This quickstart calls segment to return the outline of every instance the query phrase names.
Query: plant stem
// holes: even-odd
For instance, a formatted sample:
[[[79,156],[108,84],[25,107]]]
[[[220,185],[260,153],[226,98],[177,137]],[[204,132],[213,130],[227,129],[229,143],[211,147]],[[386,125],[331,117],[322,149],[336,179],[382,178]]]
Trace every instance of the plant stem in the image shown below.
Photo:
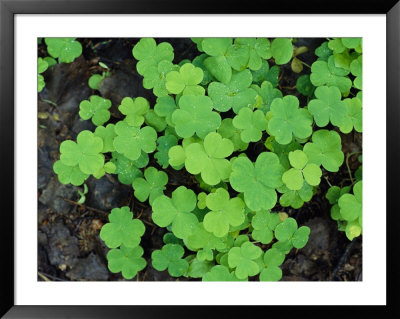
[[[352,184],[354,183],[353,176],[352,178],[351,170],[349,164],[349,158],[354,155],[362,152],[358,151],[355,151],[357,152],[354,152],[347,154],[346,159],[346,165],[349,175],[351,183]]]

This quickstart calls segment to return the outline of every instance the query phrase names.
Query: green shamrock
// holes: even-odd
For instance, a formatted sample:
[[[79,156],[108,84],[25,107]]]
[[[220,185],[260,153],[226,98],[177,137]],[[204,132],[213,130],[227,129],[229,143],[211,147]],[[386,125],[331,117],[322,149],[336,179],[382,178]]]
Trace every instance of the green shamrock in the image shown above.
[[[171,120],[173,112],[177,109],[177,106],[174,98],[170,96],[161,96],[163,97],[158,97],[156,103],[154,107],[154,110],[157,115],[166,119],[166,123],[170,126],[175,126]]]
[[[124,121],[131,126],[140,127],[144,122],[144,115],[148,112],[150,107],[149,103],[146,99],[142,97],[138,97],[134,99],[128,97],[122,98],[121,104],[118,108],[122,114],[126,115],[125,119]]]
[[[230,199],[229,193],[224,188],[218,188],[215,192],[208,195],[206,199],[206,205],[211,211],[205,215],[203,223],[206,230],[213,233],[216,237],[222,237],[228,234],[229,228],[230,225],[235,226],[241,225],[245,219],[244,210],[245,205],[241,199],[237,197]]]
[[[133,181],[132,186],[135,191],[134,194],[137,199],[142,202],[149,199],[150,206],[158,196],[163,195],[163,190],[165,190],[165,186],[168,181],[168,176],[164,171],[159,171],[153,167],[148,167],[144,172],[144,178],[140,177],[137,178]]]
[[[115,133],[118,135],[115,138],[113,143],[116,151],[124,155],[128,158],[132,160],[137,160],[140,156],[142,151],[149,153],[153,152],[156,148],[156,144],[157,134],[155,130],[150,126],[146,126],[142,128],[131,126],[124,120],[118,122],[115,126]]]
[[[190,63],[187,63],[180,67],[179,71],[170,71],[166,76],[166,87],[169,92],[173,94],[194,95],[204,95],[205,91],[203,87],[197,84],[200,84],[203,78],[203,72],[201,68],[197,67]]]
[[[259,241],[263,244],[269,244],[273,239],[273,232],[276,226],[281,222],[278,213],[271,213],[267,211],[262,210],[257,212],[254,216],[252,220],[251,224],[253,228],[252,235],[253,239]]]
[[[193,136],[196,133],[200,138],[204,138],[208,133],[216,130],[220,126],[221,118],[219,114],[213,111],[213,104],[211,99],[207,96],[190,96],[186,95],[181,97],[179,100],[179,109],[175,110],[172,115],[172,121],[175,125],[175,129],[178,136],[185,138]]]
[[[113,152],[111,161],[116,167],[114,174],[118,174],[118,180],[122,183],[126,185],[132,184],[135,179],[142,176],[142,172],[139,168],[147,166],[149,159],[147,154],[142,152],[141,156],[137,160],[133,161],[121,154],[117,152]]]
[[[82,172],[79,167],[78,165],[72,166],[65,165],[62,161],[59,160],[54,163],[53,168],[54,172],[58,175],[58,180],[63,184],[69,184],[69,183],[75,186],[78,186],[83,184],[85,180],[89,177],[89,175]]]
[[[343,219],[350,222],[355,220],[361,216],[362,212],[362,181],[355,183],[353,190],[354,194],[344,194],[339,198],[338,203],[340,210],[340,214]]]
[[[307,243],[310,232],[310,228],[306,226],[301,226],[299,229],[295,219],[289,217],[283,221],[283,222],[276,226],[275,231],[275,236],[278,240],[283,242],[290,241],[295,248],[300,249],[304,247]]]
[[[80,103],[79,108],[80,108],[79,115],[83,120],[87,120],[91,118],[93,123],[97,126],[102,125],[110,119],[110,113],[108,109],[111,107],[111,101],[103,98],[99,96],[92,95],[89,100],[85,100]]]
[[[235,160],[232,165],[232,172],[230,176],[230,182],[233,189],[239,192],[243,192],[246,205],[252,210],[257,211],[264,209],[269,209],[275,206],[277,199],[276,188],[282,185],[282,178],[283,169],[276,154],[269,152],[263,152],[258,157],[254,165],[247,157],[240,157]]]
[[[160,250],[154,250],[151,256],[152,260],[152,265],[156,270],[163,271],[167,269],[169,274],[174,277],[179,277],[183,275],[188,269],[189,265],[187,261],[182,258],[184,254],[184,250],[182,246],[175,244],[167,244]]]
[[[291,190],[285,185],[283,185],[277,189],[277,191],[283,194],[280,196],[279,202],[281,206],[286,207],[290,206],[295,209],[297,209],[303,206],[304,202],[306,202],[310,201],[314,193],[313,192],[313,187],[308,184],[307,182],[303,182],[302,188],[299,190]]]
[[[258,94],[262,99],[262,103],[259,105],[255,104],[257,108],[262,111],[263,111],[265,115],[270,109],[271,104],[274,99],[277,98],[282,98],[282,92],[279,90],[273,87],[272,83],[268,81],[263,81],[260,88],[256,85],[252,85],[251,88],[253,88]]]
[[[123,245],[118,249],[112,249],[107,253],[108,267],[111,272],[114,273],[122,272],[122,276],[126,279],[131,279],[135,277],[139,271],[143,270],[146,266],[146,262],[144,258],[140,257],[143,255],[143,248],[139,246],[132,247],[130,248]]]
[[[285,258],[285,254],[279,250],[275,248],[270,248],[265,252],[264,257],[264,264],[266,267],[261,270],[260,275],[260,281],[279,281],[282,277],[282,271],[279,267],[283,262]]]
[[[292,167],[282,174],[282,180],[285,184],[290,190],[300,190],[303,186],[304,179],[310,186],[315,186],[319,185],[322,174],[320,167],[313,163],[308,163],[308,157],[302,150],[296,150],[289,153],[289,160]]]
[[[252,71],[253,83],[259,84],[260,86],[262,82],[267,81],[271,83],[274,88],[278,85],[279,79],[279,75],[280,71],[279,67],[275,65],[270,68],[268,63],[267,61],[263,61],[261,68],[258,70]]]
[[[232,73],[232,69],[230,65],[226,56],[229,48],[232,46],[232,38],[206,38],[201,40],[201,45],[202,49],[205,53],[209,55],[203,62],[208,71],[219,81],[223,83],[228,83],[231,79]]]
[[[198,223],[198,219],[192,212],[196,206],[196,196],[193,191],[183,186],[180,186],[172,192],[172,198],[162,195],[156,198],[151,205],[153,210],[152,218],[155,224],[161,227],[166,227],[172,224],[172,233],[178,238],[182,239],[188,237],[194,230]]]
[[[205,86],[213,80],[214,80],[214,78],[205,66],[204,64],[204,60],[209,56],[206,54],[201,54],[193,59],[192,64],[197,67],[201,68],[203,72],[203,80],[201,81],[201,85]]]
[[[287,38],[276,38],[272,41],[271,46],[271,52],[276,64],[280,65],[288,63],[291,59],[293,55],[293,49],[292,40]]]
[[[103,143],[102,139],[96,136],[91,132],[87,130],[83,130],[78,134],[76,143],[70,140],[65,141],[61,143],[60,148],[60,159],[62,163],[68,166],[74,166],[79,165],[79,169],[85,174],[93,174],[103,167],[104,163],[104,156],[101,152],[103,148]]]
[[[240,136],[243,142],[247,143],[252,142],[256,142],[260,140],[262,136],[262,132],[266,130],[267,126],[267,122],[264,114],[261,110],[257,110],[253,112],[250,108],[242,108],[239,112],[233,119],[232,123],[234,127],[241,130]]]
[[[202,179],[209,185],[216,185],[222,180],[224,180],[228,178],[231,171],[231,163],[225,158],[231,155],[233,151],[233,143],[228,139],[222,138],[220,134],[211,131],[204,139],[204,143],[193,143],[189,145],[184,149],[185,155],[185,166],[187,171],[192,174],[201,174]]]
[[[354,87],[360,90],[362,89],[362,56],[361,54],[358,58],[353,60],[350,65],[350,69],[351,73],[355,76],[354,82],[353,80]]]
[[[358,132],[362,132],[362,103],[360,99],[356,97],[355,98],[349,99],[344,99],[344,102],[347,108],[347,115],[343,124],[339,127],[341,132],[346,133],[350,133],[353,129],[353,128]]]
[[[299,77],[296,82],[296,87],[299,92],[303,95],[308,97],[312,97],[314,93],[315,89],[315,86],[311,83],[309,74],[304,74]]]
[[[174,57],[173,48],[168,42],[163,42],[157,45],[155,40],[152,38],[142,38],[134,47],[132,50],[132,53],[136,60],[138,60],[136,67],[139,74],[144,76],[147,70],[152,67],[157,67],[160,62],[164,60],[171,62]]]
[[[268,138],[265,144],[266,147],[273,152],[278,155],[281,165],[285,168],[283,169],[287,170],[291,167],[288,156],[291,151],[294,151],[302,148],[302,147],[296,140],[292,140],[292,142],[288,144],[284,145],[277,143],[275,139],[273,138]]]
[[[257,70],[261,68],[263,60],[270,59],[272,55],[271,50],[271,46],[270,41],[266,38],[236,38],[234,42],[235,44],[248,49],[247,60],[247,66],[245,63],[244,67],[248,66],[247,67],[252,70]],[[232,64],[231,62],[232,67],[236,70]]]
[[[234,272],[230,272],[228,267],[221,265],[215,265],[213,268],[202,277],[202,281],[217,281],[221,282],[232,281],[238,281],[238,280],[235,275]]]
[[[64,63],[68,63],[73,62],[75,58],[79,57],[82,53],[82,45],[77,41],[73,38],[45,38],[45,42],[47,46],[47,50],[50,55],[54,58],[58,58],[59,62]]]
[[[160,136],[157,140],[157,151],[154,155],[154,157],[157,161],[158,164],[164,169],[168,167],[169,163],[169,158],[168,153],[170,149],[178,143],[178,138],[173,135],[162,135],[164,136]]]
[[[338,126],[344,125],[347,115],[347,108],[345,104],[341,99],[342,96],[340,91],[336,86],[329,87],[325,86],[321,86],[315,89],[315,93],[316,99],[311,100],[308,104],[308,110],[313,116],[318,127],[322,127],[326,126],[330,121],[333,125]]]
[[[249,144],[242,141],[241,136],[241,130],[236,128],[233,124],[233,120],[230,118],[226,118],[224,119],[223,119],[220,126],[217,131],[223,138],[226,138],[231,140],[234,146],[234,151],[238,150],[243,151],[247,149],[248,145]]]
[[[228,236],[219,237],[215,236],[212,232],[207,231],[204,227],[203,222],[200,222],[194,230],[191,235],[188,236],[186,245],[192,250],[196,250],[204,252],[212,252],[213,250],[224,251],[229,247]]]
[[[153,89],[153,93],[158,97],[168,96],[168,91],[166,87],[166,77],[169,72],[178,70],[180,66],[174,65],[170,60],[162,60],[156,65],[150,66],[145,69],[143,76],[143,87],[147,89]]]
[[[252,73],[247,69],[243,71],[233,74],[230,80],[225,83],[215,82],[211,82],[208,87],[208,94],[211,98],[214,104],[214,108],[220,112],[224,112],[228,111],[232,108],[235,113],[238,113],[242,108],[250,106],[255,103],[255,99],[257,92],[250,87],[252,80]]]
[[[337,172],[342,164],[344,160],[344,155],[341,149],[342,148],[340,135],[334,131],[322,130],[318,130],[313,133],[312,137],[312,141],[305,144],[303,151],[308,156],[309,163],[313,163],[319,166],[321,165],[328,171],[333,172]]]
[[[274,136],[276,141],[281,144],[289,144],[292,140],[294,136],[301,139],[309,137],[312,132],[312,117],[307,110],[303,108],[299,108],[299,102],[296,96],[288,95],[282,98],[275,98],[272,102],[270,111],[267,113],[268,125],[268,131]]]
[[[132,248],[138,246],[145,231],[145,227],[142,221],[138,219],[133,219],[133,214],[127,206],[112,209],[111,213],[108,217],[110,222],[105,224],[102,228],[100,232],[100,237],[105,243],[109,248],[116,248],[122,245],[126,246],[128,248]]]
[[[235,247],[231,248],[228,254],[228,259],[229,267],[235,270],[235,274],[238,279],[245,279],[250,276],[255,276],[260,272],[260,268],[255,260],[262,256],[263,252],[260,247],[254,245],[254,244],[247,241],[243,243],[240,247]]]
[[[102,126],[98,126],[95,131],[94,135],[101,138],[103,142],[103,148],[102,153],[106,153],[115,151],[115,149],[113,143],[115,137],[117,136],[115,132],[115,125],[110,123],[106,127]]]
[[[38,92],[41,92],[45,86],[45,83],[43,75],[40,74],[44,72],[47,70],[47,69],[49,65],[48,64],[45,60],[39,57],[38,60],[37,64],[38,74]]]

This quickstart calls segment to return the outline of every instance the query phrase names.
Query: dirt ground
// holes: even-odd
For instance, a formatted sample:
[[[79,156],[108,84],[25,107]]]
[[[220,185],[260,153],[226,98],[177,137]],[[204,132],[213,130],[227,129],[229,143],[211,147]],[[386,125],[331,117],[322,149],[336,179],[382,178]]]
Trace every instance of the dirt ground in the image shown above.
[[[113,274],[108,271],[106,257],[108,249],[99,238],[99,232],[112,208],[127,205],[133,209],[136,218],[139,214],[146,227],[146,232],[141,242],[149,265],[132,280],[163,281],[177,281],[166,272],[159,272],[152,268],[150,258],[152,250],[163,247],[162,237],[166,230],[154,225],[151,220],[151,208],[145,203],[141,203],[134,198],[132,187],[121,184],[110,174],[98,180],[91,177],[86,182],[89,190],[84,205],[78,205],[80,187],[60,184],[51,166],[59,157],[59,144],[66,139],[76,139],[77,134],[84,129],[94,130],[94,125],[89,121],[79,120],[79,103],[96,93],[87,84],[90,76],[99,72],[98,61],[103,62],[111,68],[111,76],[105,79],[99,93],[112,101],[112,121],[119,121],[117,107],[124,96],[145,96],[154,106],[155,98],[151,91],[143,88],[141,76],[137,74],[131,51],[138,39],[79,39],[83,47],[83,54],[71,64],[56,64],[44,73],[46,86],[38,97],[38,281],[93,281],[124,280],[120,274]],[[308,225],[311,230],[308,244],[299,251],[293,249],[282,266],[284,281],[362,281],[362,238],[357,238],[350,243],[343,232],[338,231],[336,222],[330,219],[330,204],[324,197],[329,186],[324,177],[319,189],[310,202],[298,210],[278,207],[278,211],[285,211],[301,225]],[[289,65],[281,68],[280,87],[284,95],[289,94],[298,95],[301,107],[307,104],[307,100],[296,91],[295,86],[297,77],[310,71],[306,66],[300,75],[291,71]],[[199,54],[194,43],[189,39],[162,39],[171,43],[175,52],[175,64],[184,59],[192,59]],[[169,183],[184,185],[193,189],[197,187],[189,174],[184,171],[176,171],[169,167],[166,171],[169,177]],[[309,65],[315,60],[314,51],[325,39],[298,39],[297,46],[306,45],[310,50],[300,57]],[[344,153],[361,150],[361,134],[354,133],[346,135],[341,134]],[[334,185],[340,185],[350,176],[344,164],[338,173],[324,172],[324,176]],[[44,44],[39,44],[38,55],[42,57],[47,55]],[[355,159],[348,164],[353,172],[357,169],[358,163]],[[254,144],[249,151],[260,152]],[[159,167],[151,156],[151,166]]]

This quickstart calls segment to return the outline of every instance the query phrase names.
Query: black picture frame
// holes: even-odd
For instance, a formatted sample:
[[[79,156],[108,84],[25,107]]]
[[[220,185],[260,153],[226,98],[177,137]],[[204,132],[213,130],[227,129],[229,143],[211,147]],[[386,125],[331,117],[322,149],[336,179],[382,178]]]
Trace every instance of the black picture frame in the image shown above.
[[[266,3],[259,3],[252,5],[246,0],[246,6],[232,5],[227,6],[225,2],[203,0],[200,5],[188,2],[153,0],[139,0],[135,1],[125,0],[54,0],[50,1],[36,0],[0,0],[0,127],[1,131],[0,146],[2,153],[0,157],[0,174],[4,187],[1,192],[2,224],[7,226],[0,231],[1,244],[3,243],[0,266],[1,270],[0,275],[1,304],[0,313],[5,318],[128,318],[179,317],[183,316],[202,317],[213,315],[218,316],[226,315],[226,310],[233,311],[236,317],[248,316],[250,310],[245,307],[196,307],[190,309],[186,306],[177,307],[131,306],[16,306],[14,300],[14,190],[15,182],[14,130],[15,126],[14,109],[14,18],[16,14],[147,14],[201,14],[208,13],[221,14],[225,13],[314,14],[385,14],[387,21],[386,37],[387,43],[387,63],[386,67],[387,95],[386,165],[387,187],[386,205],[387,227],[387,277],[381,279],[387,282],[387,305],[371,307],[320,306],[316,307],[286,306],[284,312],[286,316],[312,316],[318,312],[334,316],[349,317],[368,315],[391,318],[400,316],[400,312],[396,303],[398,295],[396,291],[399,283],[399,277],[395,271],[395,259],[399,241],[396,235],[396,228],[399,223],[396,195],[398,188],[395,183],[399,176],[398,164],[400,160],[398,148],[400,109],[400,3],[396,0],[391,0],[368,2],[362,0],[334,1],[324,1],[316,0]],[[277,315],[283,310],[279,307],[269,307],[268,316]]]

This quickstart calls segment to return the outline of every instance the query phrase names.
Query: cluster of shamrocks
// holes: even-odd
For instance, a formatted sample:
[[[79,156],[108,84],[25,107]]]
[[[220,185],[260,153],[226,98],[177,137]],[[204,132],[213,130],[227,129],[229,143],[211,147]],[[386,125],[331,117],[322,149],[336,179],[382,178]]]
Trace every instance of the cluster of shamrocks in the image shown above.
[[[191,61],[185,60],[175,65],[173,47],[167,42],[156,43],[153,38],[143,38],[132,49],[145,89],[152,89],[157,101],[153,107],[144,97],[125,97],[117,109],[126,117],[115,124],[109,124],[111,101],[96,95],[80,103],[79,116],[85,120],[91,120],[97,127],[94,132],[86,130],[79,133],[76,142],[69,140],[60,143],[60,159],[54,163],[54,170],[62,184],[82,185],[90,175],[100,178],[106,174],[117,174],[120,183],[132,185],[136,199],[151,204],[153,224],[167,228],[162,249],[152,251],[151,266],[160,271],[168,270],[170,276],[200,278],[204,281],[245,281],[252,277],[264,281],[278,281],[282,276],[280,266],[293,248],[300,249],[306,245],[310,232],[307,226],[299,227],[295,219],[274,210],[279,199],[280,206],[298,209],[314,196],[324,171],[337,172],[344,162],[340,133],[362,132],[362,44],[360,38],[343,38],[329,39],[316,49],[317,60],[311,65],[311,74],[299,76],[296,89],[307,98],[309,104],[300,107],[298,97],[291,95],[284,96],[278,88],[279,66],[292,62],[292,70],[302,63],[295,55],[305,51],[295,47],[293,39],[277,38],[271,41],[265,38],[193,38],[201,54]],[[145,230],[143,222],[134,217],[128,206],[112,210],[107,224],[101,229],[100,236],[110,249],[107,258],[111,272],[121,272],[124,278],[131,279],[147,265],[140,242]],[[332,217],[351,240],[362,233],[362,183],[360,169],[353,179],[350,172],[351,185],[341,188],[334,186],[329,189],[327,197],[332,205]],[[183,169],[194,175],[203,191],[198,194],[184,186],[175,187],[170,197],[164,194],[169,176],[162,170],[169,166],[176,170]],[[45,39],[49,54],[63,62],[63,56],[76,52],[67,62],[79,55],[75,39]],[[253,162],[245,153],[250,143],[263,143],[266,147]],[[94,81],[90,86],[99,87],[104,73]],[[153,154],[157,167],[149,166],[149,154]],[[43,59],[39,59],[39,73],[44,72]],[[37,79],[43,89],[44,79]]]

